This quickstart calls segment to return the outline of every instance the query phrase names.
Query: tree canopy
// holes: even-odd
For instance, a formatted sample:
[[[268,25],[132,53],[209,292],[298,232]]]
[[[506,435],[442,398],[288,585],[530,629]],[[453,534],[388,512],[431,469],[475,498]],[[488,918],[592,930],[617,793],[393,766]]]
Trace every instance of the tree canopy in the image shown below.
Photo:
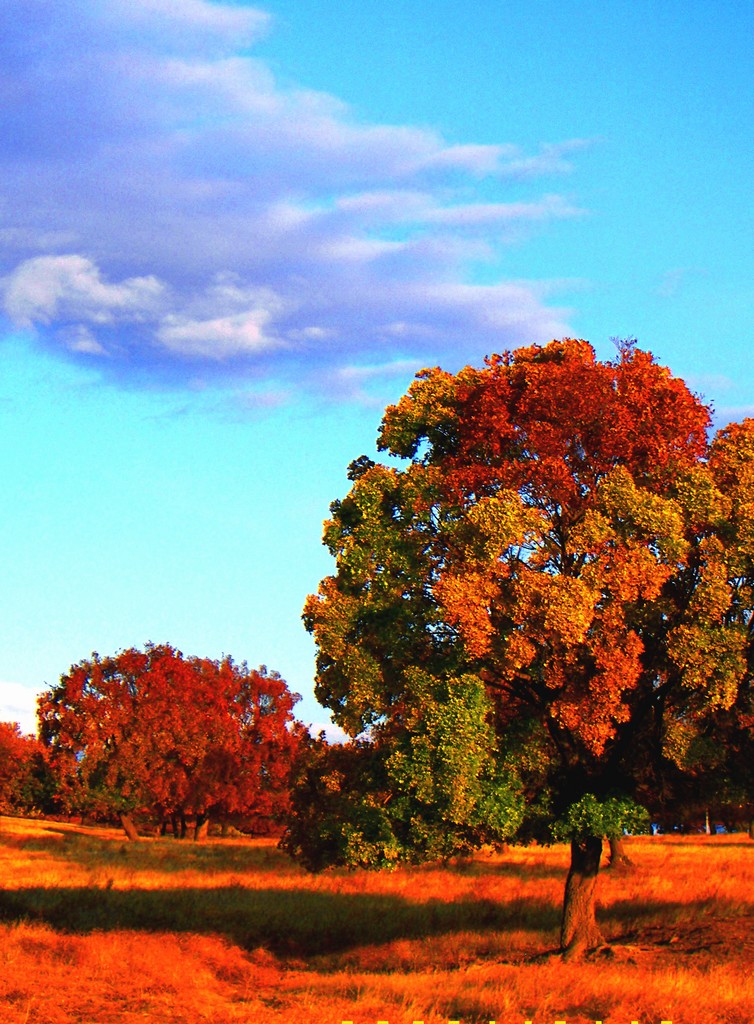
[[[754,422],[728,427],[709,448],[710,411],[682,382],[632,342],[622,342],[615,360],[599,361],[588,342],[570,339],[491,356],[482,368],[422,370],[402,400],[385,411],[378,447],[405,463],[382,465],[362,457],[350,465],[351,491],[334,505],[323,536],[337,567],[308,601],[303,616],[318,645],[316,694],[342,727],[359,740],[347,756],[361,767],[307,775],[300,786],[327,809],[321,816],[301,814],[289,833],[289,848],[309,862],[396,863],[512,835],[571,839],[572,863],[566,893],[561,945],[571,952],[599,944],[593,896],[603,837],[638,828],[643,815],[636,801],[671,771],[704,771],[722,717],[748,730],[752,611]],[[338,793],[348,809],[339,819]]]
[[[129,649],[107,658],[96,655],[73,666],[39,701],[40,736],[47,747],[61,797],[68,808],[123,815],[126,825],[132,812],[147,811],[158,817],[241,813],[268,816],[279,814],[286,806],[292,759],[299,743],[301,730],[291,714],[297,699],[277,673],[235,664],[230,657],[219,661],[185,656],[168,645],[147,645],[144,651]]]
[[[35,736],[23,734],[17,722],[0,722],[0,813],[27,813],[51,810],[52,795],[43,748]]]

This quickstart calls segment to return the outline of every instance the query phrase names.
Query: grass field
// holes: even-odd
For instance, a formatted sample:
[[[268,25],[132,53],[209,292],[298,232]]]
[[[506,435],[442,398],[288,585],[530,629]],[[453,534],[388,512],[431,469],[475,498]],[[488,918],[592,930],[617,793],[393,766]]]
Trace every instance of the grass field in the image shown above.
[[[266,1024],[273,1021],[314,1024],[397,1024],[462,1022],[603,1024],[754,1024],[754,842],[742,836],[657,837],[632,840],[629,849],[637,867],[630,875],[604,871],[600,880],[598,920],[612,946],[585,963],[567,964],[554,957],[567,859],[565,846],[519,848],[451,866],[402,869],[392,873],[336,872],[307,876],[269,841],[213,840],[203,845],[163,838],[130,845],[118,831],[0,817],[0,1024],[124,1024],[138,1021],[171,1024]]]

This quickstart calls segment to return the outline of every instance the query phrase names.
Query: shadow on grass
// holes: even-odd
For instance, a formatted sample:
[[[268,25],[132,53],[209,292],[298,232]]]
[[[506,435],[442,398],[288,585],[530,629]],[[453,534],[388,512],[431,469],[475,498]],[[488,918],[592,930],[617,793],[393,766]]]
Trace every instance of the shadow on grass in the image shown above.
[[[618,900],[598,911],[598,918],[602,924],[610,922],[635,929],[648,924],[661,924],[669,926],[679,923],[697,922],[701,924],[710,913],[717,917],[741,915],[742,911],[750,913],[754,900],[745,904],[722,898],[721,897],[670,901],[656,900]]]
[[[263,947],[281,956],[337,953],[360,946],[389,942],[395,939],[415,939],[462,931],[478,932],[516,930],[542,932],[558,927],[559,909],[544,901],[519,899],[502,903],[485,900],[412,902],[392,895],[326,893],[308,890],[248,889],[237,885],[216,888],[134,889],[122,890],[90,887],[30,888],[0,892],[0,920],[42,922],[62,932],[83,933],[118,929],[222,934],[247,950]]]
[[[258,871],[289,877],[300,875],[303,869],[272,842],[241,841],[235,842],[226,840],[206,843],[196,843],[190,840],[177,840],[171,837],[136,843],[127,842],[125,836],[120,840],[46,826],[42,835],[2,838],[2,842],[30,851],[53,852],[55,856],[87,868],[124,867],[170,873],[178,871],[197,870],[204,874]],[[564,881],[568,867],[548,864],[469,858],[445,865],[431,864],[407,867],[411,871],[440,870],[463,877],[514,877],[520,880],[535,881],[553,879]]]
[[[539,881],[555,879],[564,884],[568,869],[568,864],[559,865],[553,864],[497,861],[487,864],[483,861],[475,861],[471,873],[480,876],[489,875],[516,878],[520,881]]]
[[[120,840],[46,827],[43,834],[32,836],[1,836],[2,844],[33,852],[45,852],[80,866],[95,869],[114,867],[170,873],[196,870],[205,874],[268,871],[277,877],[299,875],[302,871],[289,857],[274,845],[266,843],[224,841],[203,843],[169,838],[133,843],[128,841],[125,836]]]

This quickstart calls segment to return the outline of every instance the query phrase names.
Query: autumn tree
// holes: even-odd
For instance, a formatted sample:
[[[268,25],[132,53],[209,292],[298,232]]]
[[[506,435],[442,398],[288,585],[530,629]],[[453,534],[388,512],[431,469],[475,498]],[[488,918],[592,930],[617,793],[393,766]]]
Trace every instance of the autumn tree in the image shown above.
[[[43,749],[36,737],[22,733],[19,724],[14,722],[0,722],[0,813],[26,813],[51,810],[52,801],[51,786]]]
[[[754,618],[752,611],[754,599],[754,418],[727,425],[712,441],[707,462],[713,481],[729,503],[716,535],[723,562],[722,577],[716,584],[717,597],[710,595],[710,602],[719,602],[727,627],[736,629],[745,639],[746,672],[734,700],[711,721],[699,716],[687,724],[680,753],[683,759],[690,762],[698,794],[704,805],[736,824],[747,823],[750,834],[754,839]],[[718,656],[710,644],[711,656]]]
[[[132,817],[136,811],[173,819],[176,831],[187,815],[195,816],[199,827],[212,815],[249,814],[276,815],[287,805],[289,768],[302,731],[291,713],[298,696],[291,693],[280,676],[265,669],[251,670],[226,658],[221,661],[189,657],[167,645],[148,645],[143,652],[133,648],[105,658],[95,654],[71,668],[39,701],[40,736],[50,750],[49,759],[67,808],[119,815],[129,837],[136,838]]]
[[[304,619],[318,646],[316,694],[338,724],[360,740],[350,755],[352,767],[323,764],[299,784],[331,812],[319,817],[300,815],[288,839],[290,849],[315,867],[329,860],[373,865],[420,858],[512,834],[569,840],[572,860],[564,898],[561,944],[567,955],[578,955],[603,941],[595,918],[595,888],[604,838],[639,828],[645,818],[635,798],[670,766],[688,772],[698,753],[691,740],[713,730],[715,717],[733,708],[746,678],[752,590],[735,582],[735,541],[724,536],[731,509],[730,485],[714,459],[707,465],[709,410],[683,383],[632,342],[621,343],[617,359],[601,363],[588,343],[569,339],[492,356],[481,369],[425,370],[382,421],[378,445],[405,466],[375,464],[364,457],[351,464],[351,492],[335,504],[323,538],[336,560],[336,571],[307,602]],[[339,803],[345,806],[346,839],[335,840]]]

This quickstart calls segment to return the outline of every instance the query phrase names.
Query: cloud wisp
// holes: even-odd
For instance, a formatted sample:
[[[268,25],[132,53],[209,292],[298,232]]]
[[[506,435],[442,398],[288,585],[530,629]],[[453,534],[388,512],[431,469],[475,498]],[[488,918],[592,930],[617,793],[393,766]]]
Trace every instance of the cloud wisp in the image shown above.
[[[519,282],[473,285],[472,268],[496,259],[502,247],[581,212],[570,200],[538,182],[568,172],[580,140],[564,140],[529,155],[513,145],[448,144],[437,132],[413,126],[363,123],[335,96],[279,85],[266,64],[253,56],[254,40],[274,27],[265,11],[206,0],[80,0],[75,19],[55,0],[6,0],[0,13],[0,168],[0,310],[8,323],[27,330],[71,359],[88,360],[115,378],[173,385],[218,380],[316,381],[345,380],[361,365],[369,377],[382,364],[392,373],[397,360],[451,360],[525,341],[546,340],[567,331],[564,312],[548,305],[546,283]]]

